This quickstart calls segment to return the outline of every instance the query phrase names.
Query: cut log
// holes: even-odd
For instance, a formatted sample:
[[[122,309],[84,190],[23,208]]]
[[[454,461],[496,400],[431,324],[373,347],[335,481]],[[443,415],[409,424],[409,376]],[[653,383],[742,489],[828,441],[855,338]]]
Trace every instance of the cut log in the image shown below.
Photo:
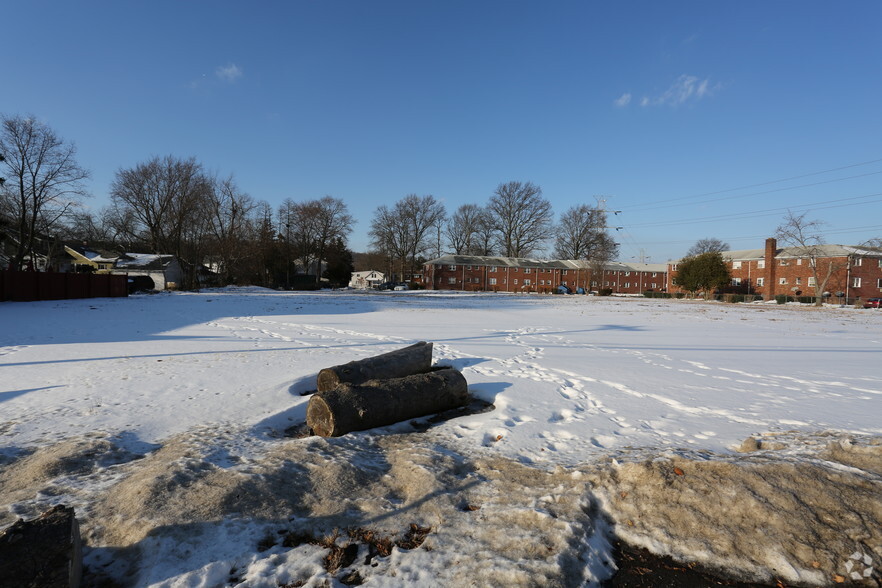
[[[432,344],[422,341],[412,345],[398,350],[332,367],[323,369],[319,373],[317,379],[317,386],[318,392],[322,392],[332,390],[342,383],[360,384],[370,380],[379,379],[399,378],[410,375],[429,372],[431,368],[432,356]]]
[[[315,434],[326,437],[335,437],[354,431],[365,430],[440,412],[468,404],[470,399],[467,383],[463,375],[454,369],[446,368],[426,373],[385,380],[373,380],[360,384],[342,383],[335,389],[317,393],[310,399],[307,408],[307,424]]]
[[[77,588],[80,584],[82,569],[82,552],[80,532],[73,508],[59,505],[31,521],[18,520],[0,534],[0,588],[13,587]]]

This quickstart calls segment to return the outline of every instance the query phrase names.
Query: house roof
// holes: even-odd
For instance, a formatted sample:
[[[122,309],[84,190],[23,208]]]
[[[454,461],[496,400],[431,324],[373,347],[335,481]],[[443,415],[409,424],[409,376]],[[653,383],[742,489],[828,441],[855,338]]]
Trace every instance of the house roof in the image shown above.
[[[149,254],[125,253],[118,258],[115,265],[116,268],[152,270],[162,270],[168,267],[169,264],[173,262],[175,258],[173,255],[159,254]]]
[[[548,269],[590,269],[590,262],[582,260],[543,260],[528,258],[517,258],[486,256],[478,256],[456,255],[451,254],[426,262],[428,264],[451,265],[467,265]],[[667,264],[628,263],[622,262],[609,262],[604,265],[604,269],[610,271],[629,271],[662,272],[667,271]]]

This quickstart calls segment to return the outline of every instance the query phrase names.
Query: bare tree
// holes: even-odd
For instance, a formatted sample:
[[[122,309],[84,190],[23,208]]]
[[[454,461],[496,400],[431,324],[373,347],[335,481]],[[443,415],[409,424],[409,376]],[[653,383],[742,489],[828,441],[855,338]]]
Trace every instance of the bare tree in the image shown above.
[[[326,196],[320,199],[297,203],[287,199],[280,209],[280,218],[285,227],[284,235],[292,250],[295,260],[301,264],[305,274],[313,272],[317,285],[320,281],[322,272],[320,267],[331,244],[339,240],[345,243],[355,221],[342,199]]]
[[[808,258],[810,268],[815,286],[815,305],[820,307],[823,303],[823,295],[831,278],[834,274],[846,268],[847,263],[837,261],[825,255],[822,249],[824,241],[820,231],[824,223],[820,221],[806,219],[807,213],[797,215],[789,210],[783,222],[776,230],[776,237],[783,243],[798,248],[797,254]]]
[[[687,251],[684,257],[694,257],[706,253],[720,253],[729,250],[730,245],[716,238],[711,238],[710,237],[700,239]]]
[[[548,234],[552,226],[552,208],[550,202],[542,197],[541,188],[529,182],[524,183],[512,181],[497,187],[487,207],[495,225],[500,252],[506,257],[526,257],[543,248],[549,238]]]
[[[556,228],[556,237],[554,254],[558,259],[589,260],[600,257],[604,264],[617,255],[618,246],[608,232],[607,221],[607,212],[597,207],[592,207],[584,204],[572,207],[563,214]]]
[[[450,247],[454,254],[461,255],[478,255],[474,252],[478,248],[478,237],[482,222],[486,221],[485,212],[482,208],[474,204],[464,204],[457,209],[446,225],[445,233]]]
[[[442,223],[447,214],[443,205],[430,195],[419,197],[413,193],[398,201],[391,210],[384,205],[376,209],[371,225],[370,234],[374,248],[387,255],[392,270],[395,263],[399,264],[402,280],[407,269],[412,275],[418,265],[417,259],[432,247],[432,229]]]
[[[61,218],[70,211],[79,199],[87,195],[83,183],[89,176],[89,172],[79,166],[75,159],[76,151],[75,145],[59,138],[51,128],[33,118],[3,116],[0,131],[0,152],[3,156],[2,161],[9,175],[0,188],[0,212],[12,219],[17,236],[15,251],[10,262],[11,269],[19,270],[27,257],[34,259],[36,241],[42,235],[49,235],[56,227]]]
[[[251,230],[250,217],[256,205],[251,197],[239,189],[234,179],[231,176],[223,180],[213,179],[210,197],[207,202],[207,226],[211,241],[211,253],[214,258],[216,272],[221,275],[224,283],[234,283],[242,280],[247,271],[246,261],[248,254],[247,242]]]
[[[207,206],[212,194],[212,183],[194,158],[183,160],[170,155],[163,158],[156,157],[131,169],[120,169],[111,187],[111,198],[119,218],[129,218],[134,221],[132,230],[141,235],[154,253],[170,253],[178,257],[185,271],[185,287],[192,287],[195,283],[196,270],[204,253],[204,237],[207,231]]]

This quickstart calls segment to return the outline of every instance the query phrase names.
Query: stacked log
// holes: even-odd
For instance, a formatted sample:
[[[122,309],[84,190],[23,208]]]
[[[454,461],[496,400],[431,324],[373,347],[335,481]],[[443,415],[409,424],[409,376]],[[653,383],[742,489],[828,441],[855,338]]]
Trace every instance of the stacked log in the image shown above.
[[[317,392],[323,392],[332,390],[342,383],[361,384],[370,380],[397,378],[416,374],[429,372],[431,368],[433,344],[422,341],[413,345],[394,351],[364,359],[350,362],[345,364],[323,369],[319,372],[317,379]]]
[[[384,426],[463,406],[470,402],[467,382],[462,374],[453,368],[431,369],[432,343],[420,342],[408,347],[381,355],[322,370],[317,379],[318,392],[311,397],[307,407],[307,425],[314,434],[327,437]]]

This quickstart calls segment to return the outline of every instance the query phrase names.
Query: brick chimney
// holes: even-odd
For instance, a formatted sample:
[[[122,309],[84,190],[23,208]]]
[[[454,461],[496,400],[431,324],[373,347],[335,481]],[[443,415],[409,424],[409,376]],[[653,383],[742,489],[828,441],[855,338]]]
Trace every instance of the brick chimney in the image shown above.
[[[775,299],[777,283],[776,276],[776,261],[777,243],[775,238],[767,238],[765,244],[765,251],[764,255],[765,263],[765,270],[764,274],[765,282],[765,294],[764,299],[767,301]]]

